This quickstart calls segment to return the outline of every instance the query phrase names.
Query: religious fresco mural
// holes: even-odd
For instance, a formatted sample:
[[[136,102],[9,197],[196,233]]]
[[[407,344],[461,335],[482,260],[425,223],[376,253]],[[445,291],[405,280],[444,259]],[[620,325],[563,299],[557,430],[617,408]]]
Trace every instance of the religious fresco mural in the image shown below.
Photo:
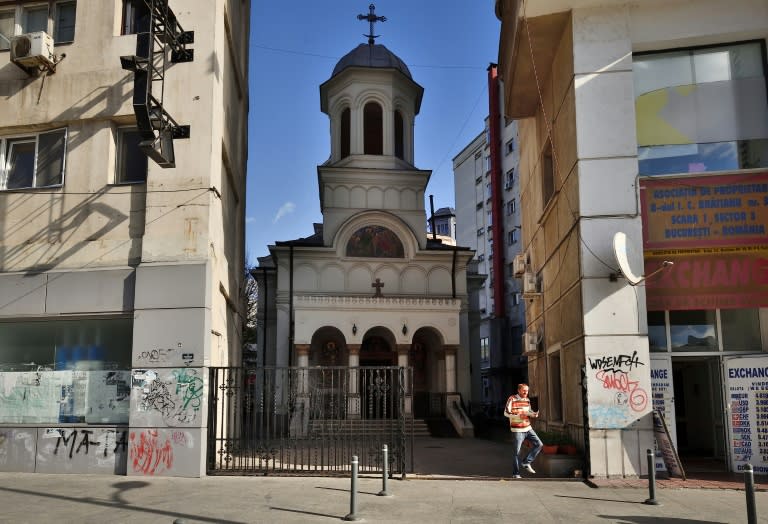
[[[392,258],[404,258],[404,249],[402,243],[395,233],[385,227],[377,225],[370,225],[361,228],[354,233],[348,242],[346,249],[346,256],[355,257]]]

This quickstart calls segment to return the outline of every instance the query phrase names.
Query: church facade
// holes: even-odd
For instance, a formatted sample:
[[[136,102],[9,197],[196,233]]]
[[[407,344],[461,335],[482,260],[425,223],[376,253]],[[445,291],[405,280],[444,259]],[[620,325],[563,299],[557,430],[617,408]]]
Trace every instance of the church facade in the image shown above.
[[[324,367],[387,367],[412,368],[412,380],[405,385],[403,408],[407,417],[425,417],[436,410],[449,419],[460,434],[472,435],[472,427],[460,403],[469,400],[470,388],[466,268],[473,254],[469,249],[444,244],[426,235],[425,190],[432,172],[414,167],[414,125],[424,90],[413,79],[405,63],[385,47],[371,42],[357,47],[339,61],[328,80],[320,86],[321,109],[330,119],[330,158],[316,169],[323,222],[314,226],[314,234],[305,238],[276,242],[253,272],[259,286],[260,363],[267,366],[307,368]],[[364,393],[351,388],[347,393],[347,418],[366,418]]]

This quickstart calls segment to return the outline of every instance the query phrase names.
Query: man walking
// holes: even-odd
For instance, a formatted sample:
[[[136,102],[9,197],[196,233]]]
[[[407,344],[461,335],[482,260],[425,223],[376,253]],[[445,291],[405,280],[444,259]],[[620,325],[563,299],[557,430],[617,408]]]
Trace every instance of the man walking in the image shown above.
[[[518,456],[524,440],[528,440],[533,447],[523,461],[522,468],[532,474],[536,474],[531,464],[541,451],[543,444],[531,426],[530,417],[537,418],[539,413],[531,410],[530,403],[528,396],[529,388],[528,384],[518,384],[518,394],[509,397],[506,403],[504,414],[508,418],[513,439],[514,452],[513,463],[513,478],[521,478],[520,471],[520,464]]]

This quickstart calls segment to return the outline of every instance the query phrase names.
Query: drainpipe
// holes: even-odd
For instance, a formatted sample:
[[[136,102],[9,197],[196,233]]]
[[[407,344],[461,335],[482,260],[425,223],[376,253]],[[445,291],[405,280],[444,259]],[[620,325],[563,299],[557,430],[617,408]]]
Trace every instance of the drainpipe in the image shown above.
[[[453,249],[452,264],[452,298],[456,299],[456,271],[457,253],[457,249],[455,248]]]
[[[430,203],[431,214],[431,218],[430,219],[432,232],[433,240],[436,240],[435,219],[434,203],[433,199],[433,195],[429,195]]]
[[[502,192],[501,179],[501,131],[500,126],[501,122],[498,73],[497,64],[491,64],[488,68],[490,158],[491,162],[491,188],[492,198],[491,203],[493,244],[495,248],[491,271],[494,281],[493,287],[494,291],[494,314],[496,318],[505,318],[504,271],[504,242],[502,224],[501,196]]]
[[[294,320],[293,308],[294,300],[293,285],[294,277],[294,246],[292,242],[289,246],[289,341],[289,360],[288,365],[292,367],[294,360],[294,327],[295,329]]]

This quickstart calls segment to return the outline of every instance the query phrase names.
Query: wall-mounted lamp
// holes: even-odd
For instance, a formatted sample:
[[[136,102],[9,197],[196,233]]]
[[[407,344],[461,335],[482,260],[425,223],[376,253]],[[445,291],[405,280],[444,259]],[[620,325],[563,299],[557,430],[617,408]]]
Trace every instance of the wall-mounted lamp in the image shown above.
[[[408,331],[407,325],[405,324],[403,324],[402,331],[403,335],[406,335]]]
[[[353,335],[356,335],[357,331],[356,323],[355,325],[353,322],[352,331]]]

